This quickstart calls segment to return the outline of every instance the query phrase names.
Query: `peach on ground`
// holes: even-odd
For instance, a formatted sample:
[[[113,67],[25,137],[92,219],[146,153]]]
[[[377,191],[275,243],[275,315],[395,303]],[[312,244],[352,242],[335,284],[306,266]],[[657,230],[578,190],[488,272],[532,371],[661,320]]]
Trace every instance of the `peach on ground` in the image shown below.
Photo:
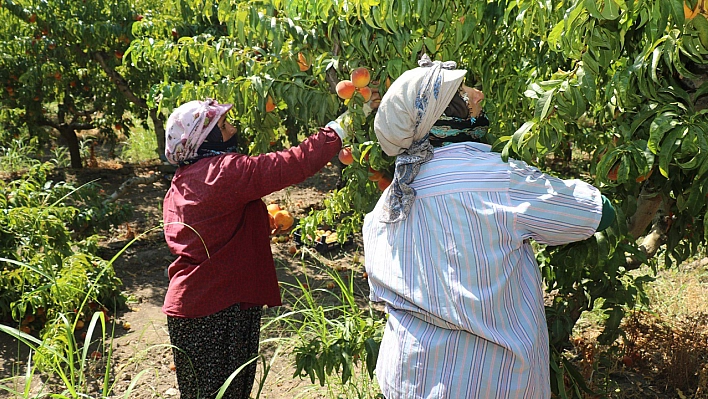
[[[267,204],[267,209],[269,213],[269,214],[274,215],[274,214],[283,209],[277,203]]]
[[[276,226],[281,230],[286,230],[290,228],[294,223],[294,219],[290,213],[286,210],[282,210],[277,212],[273,215],[275,222]]]

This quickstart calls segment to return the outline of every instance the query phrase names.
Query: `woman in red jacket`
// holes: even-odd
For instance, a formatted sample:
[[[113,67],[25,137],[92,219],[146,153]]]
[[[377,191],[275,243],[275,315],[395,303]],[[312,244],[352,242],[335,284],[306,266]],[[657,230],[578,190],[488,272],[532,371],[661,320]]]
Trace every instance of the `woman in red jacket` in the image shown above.
[[[282,305],[270,243],[267,207],[261,197],[303,181],[317,172],[339,152],[345,134],[340,117],[295,147],[286,150],[254,156],[237,153],[237,129],[225,119],[231,106],[208,99],[204,101],[192,101],[178,107],[169,118],[166,131],[166,157],[173,164],[179,165],[164,200],[163,209],[165,239],[172,253],[178,257],[168,268],[170,281],[163,308],[166,313],[181,399],[212,398],[234,371],[257,356],[262,308]],[[256,362],[252,361],[231,382],[223,398],[248,398],[255,378]]]

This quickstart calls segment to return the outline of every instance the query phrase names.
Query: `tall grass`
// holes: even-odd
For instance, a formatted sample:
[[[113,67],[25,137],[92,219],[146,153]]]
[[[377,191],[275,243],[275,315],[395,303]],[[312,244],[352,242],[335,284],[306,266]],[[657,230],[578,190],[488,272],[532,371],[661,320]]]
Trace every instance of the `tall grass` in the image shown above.
[[[37,159],[38,147],[38,142],[36,138],[26,139],[19,138],[15,139],[12,139],[7,147],[0,147],[0,171],[7,173],[16,173],[25,170],[34,165],[35,165],[41,162]]]
[[[158,155],[156,151],[157,145],[157,140],[153,131],[149,128],[143,128],[140,124],[136,123],[130,132],[130,135],[122,143],[122,148],[120,152],[120,158],[125,161],[133,163],[139,163],[159,159]]]
[[[324,271],[331,282],[328,287],[310,289],[308,280],[286,285],[293,312],[285,319],[292,336],[296,368],[295,375],[301,378],[309,378],[311,383],[326,387],[328,396],[332,398],[376,398],[380,392],[374,378],[374,372],[385,319],[370,307],[361,308],[355,296],[354,273],[350,274],[347,280],[343,279],[340,274],[326,267]]]

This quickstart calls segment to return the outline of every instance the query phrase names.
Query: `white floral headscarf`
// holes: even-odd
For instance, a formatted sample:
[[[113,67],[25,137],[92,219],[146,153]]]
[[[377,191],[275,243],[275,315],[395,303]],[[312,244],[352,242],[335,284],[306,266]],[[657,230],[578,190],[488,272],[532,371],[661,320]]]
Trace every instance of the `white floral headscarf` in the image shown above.
[[[433,158],[433,148],[428,139],[430,130],[443,113],[462,83],[466,71],[456,69],[456,62],[431,61],[425,54],[419,62],[419,67],[405,72],[393,83],[382,99],[374,121],[374,130],[384,152],[389,155],[397,156],[393,182],[385,194],[386,199],[382,221],[388,223],[398,222],[405,219],[409,213],[415,199],[415,191],[410,185],[419,171],[422,164]]]
[[[166,127],[166,142],[165,155],[169,162],[176,165],[195,157],[199,148],[220,118],[232,108],[232,104],[220,104],[214,100],[208,98],[204,101],[191,101],[184,104],[175,109],[168,119]]]

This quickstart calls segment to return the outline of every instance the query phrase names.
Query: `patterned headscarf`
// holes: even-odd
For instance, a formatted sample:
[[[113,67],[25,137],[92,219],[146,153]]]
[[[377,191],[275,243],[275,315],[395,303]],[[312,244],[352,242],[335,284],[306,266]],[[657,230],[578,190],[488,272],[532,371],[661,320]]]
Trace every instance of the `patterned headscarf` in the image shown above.
[[[204,101],[191,101],[184,104],[175,109],[168,119],[166,129],[166,143],[165,154],[169,163],[177,165],[196,157],[198,150],[221,117],[232,108],[232,104],[220,104],[214,100],[208,98]]]
[[[419,62],[419,67],[405,72],[393,83],[382,99],[374,121],[374,129],[383,151],[390,156],[397,156],[393,181],[390,187],[385,193],[386,197],[382,221],[388,223],[398,222],[405,219],[409,213],[415,199],[415,191],[410,185],[418,173],[421,165],[433,157],[433,148],[428,139],[430,130],[443,113],[459,88],[466,73],[466,70],[457,70],[455,61],[433,61],[425,54]]]

